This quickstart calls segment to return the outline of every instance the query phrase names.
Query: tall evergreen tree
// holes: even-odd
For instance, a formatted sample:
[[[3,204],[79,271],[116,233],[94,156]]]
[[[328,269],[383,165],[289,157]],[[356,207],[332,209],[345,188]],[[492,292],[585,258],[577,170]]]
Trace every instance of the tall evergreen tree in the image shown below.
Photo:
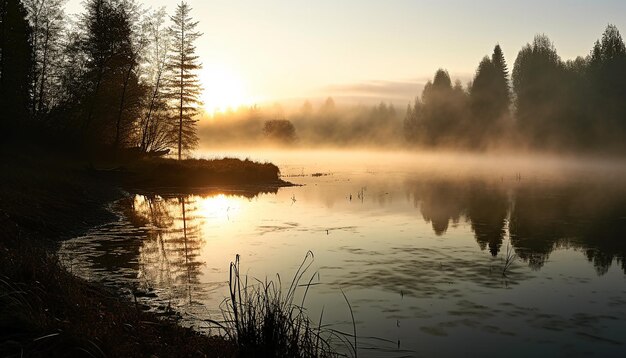
[[[7,127],[13,126],[20,120],[27,119],[31,93],[31,82],[30,78],[32,58],[31,29],[27,20],[27,13],[20,0],[0,0],[0,111]]]
[[[494,75],[494,99],[497,112],[499,116],[508,116],[511,103],[511,96],[509,82],[509,71],[501,48],[499,44],[497,44],[494,49],[491,59],[493,65],[496,72]]]
[[[119,144],[121,127],[119,120],[119,108],[121,99],[124,98],[127,87],[126,81],[129,69],[134,67],[136,60],[133,52],[132,27],[130,15],[125,7],[126,2],[121,0],[89,0],[86,4],[87,11],[82,20],[83,28],[87,29],[82,41],[82,49],[87,59],[87,67],[84,80],[87,90],[86,97],[83,101],[87,106],[85,119],[83,127],[97,140],[105,144]],[[137,78],[131,77],[136,84]]]
[[[467,135],[473,141],[472,146],[484,145],[487,140],[496,135],[502,130],[503,120],[508,114],[510,103],[510,97],[508,81],[508,70],[500,46],[496,45],[492,57],[484,57],[480,63],[470,89],[470,109],[472,117],[472,123],[469,129],[470,131]]]
[[[478,67],[470,89],[470,109],[472,113],[473,127],[480,127],[481,132],[491,125],[498,119],[499,114],[496,105],[496,79],[498,72],[495,65],[489,57],[484,57]]]
[[[126,0],[121,3],[118,10],[129,27],[129,48],[127,54],[129,57],[120,64],[123,68],[121,80],[121,91],[115,124],[115,133],[114,146],[118,147],[123,144],[135,143],[133,136],[135,123],[141,115],[141,107],[145,88],[139,84],[139,68],[140,62],[144,56],[144,52],[147,45],[147,34],[143,30],[144,26],[141,20],[141,11],[139,6],[132,0]],[[125,139],[126,143],[122,143]]]
[[[198,107],[201,103],[199,97],[201,90],[197,72],[201,67],[198,61],[198,56],[194,54],[196,49],[194,42],[202,35],[196,29],[198,22],[193,20],[190,15],[191,9],[187,3],[181,1],[176,10],[175,15],[171,17],[173,24],[168,31],[171,37],[171,54],[169,58],[168,69],[170,74],[169,93],[172,103],[172,107],[176,113],[176,133],[179,161],[182,157],[183,151],[188,151],[194,148],[198,142],[195,117],[198,112]]]

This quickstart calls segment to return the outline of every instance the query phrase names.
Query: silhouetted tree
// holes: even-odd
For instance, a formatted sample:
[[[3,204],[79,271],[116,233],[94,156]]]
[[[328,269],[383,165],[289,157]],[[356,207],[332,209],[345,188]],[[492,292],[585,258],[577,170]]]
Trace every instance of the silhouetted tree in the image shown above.
[[[608,25],[600,40],[596,42],[590,56],[590,73],[591,81],[594,92],[594,102],[593,111],[605,130],[600,135],[604,137],[610,136],[614,140],[626,140],[626,47],[618,30],[614,25]]]
[[[28,118],[28,111],[31,95],[31,66],[32,60],[31,29],[26,18],[27,13],[20,0],[0,0],[0,111],[4,123],[0,124],[10,127]]]
[[[421,134],[421,129],[420,127],[423,122],[422,115],[422,104],[419,96],[415,98],[415,100],[412,107],[410,102],[409,103],[404,121],[403,127],[405,139],[410,143],[414,143],[418,142]]]
[[[140,77],[139,68],[140,62],[144,56],[145,49],[148,43],[147,34],[144,30],[139,7],[133,0],[126,0],[121,3],[120,10],[127,19],[130,29],[129,37],[130,39],[129,58],[127,58],[122,76],[121,94],[117,111],[117,117],[115,123],[115,132],[114,147],[120,147],[122,144],[127,145],[136,143],[137,139],[132,137],[137,133],[136,127],[137,121],[141,114],[145,92],[145,87],[140,84],[139,77]]]
[[[472,131],[468,134],[475,138],[472,139],[474,147],[484,141],[493,134],[492,128],[496,123],[500,116],[496,103],[495,82],[498,73],[494,64],[490,58],[484,57],[480,63],[470,89],[470,95],[469,99],[472,118]]]
[[[470,89],[469,90],[470,94],[469,98],[472,121],[471,125],[467,132],[473,146],[484,145],[488,140],[492,139],[502,132],[503,122],[508,115],[510,104],[510,97],[508,81],[508,70],[500,46],[496,45],[492,58],[486,57],[481,61],[478,68]]]
[[[149,94],[142,118],[141,125],[141,138],[140,147],[144,152],[165,150],[177,144],[172,135],[174,126],[170,119],[170,108],[166,91],[166,79],[170,42],[167,29],[163,27],[166,17],[165,9],[161,8],[150,15],[146,24],[148,41],[145,57],[147,70],[146,77],[146,84]]]
[[[422,123],[422,133],[420,137],[425,144],[432,145],[449,145],[458,144],[464,125],[467,107],[467,95],[458,81],[453,88],[449,74],[444,70],[440,69],[436,73],[433,81],[426,84],[422,95],[423,110]]]
[[[516,95],[516,118],[522,133],[528,137],[532,143],[542,146],[546,146],[555,138],[554,134],[558,133],[563,117],[560,111],[563,100],[563,65],[552,42],[544,35],[537,35],[532,44],[527,44],[519,53],[515,62],[513,73],[513,84]]]
[[[168,84],[172,107],[175,111],[177,124],[176,135],[179,161],[182,157],[182,152],[190,150],[196,146],[198,142],[195,117],[198,112],[198,107],[201,103],[199,97],[201,89],[197,75],[197,71],[201,68],[195,50],[194,42],[202,35],[195,30],[198,22],[192,20],[190,15],[191,9],[186,2],[181,2],[178,6],[174,15],[171,19],[173,23],[169,30],[172,41],[168,67],[170,79]]]
[[[46,115],[60,100],[60,83],[59,79],[62,66],[63,36],[63,31],[65,27],[65,15],[63,10],[64,0],[23,0],[32,29],[33,62],[31,75],[32,83],[31,111],[35,117],[40,118]]]
[[[491,60],[496,72],[496,75],[494,79],[494,100],[496,109],[501,117],[508,117],[511,104],[511,97],[509,81],[509,71],[501,48],[499,44],[497,44],[494,49]]]
[[[589,149],[599,145],[600,129],[603,125],[601,120],[596,123],[594,119],[598,119],[598,112],[594,109],[596,101],[597,94],[590,84],[589,65],[589,58],[576,57],[576,59],[565,61],[563,75],[561,86],[563,93],[563,97],[561,103],[555,103],[559,108],[558,110],[562,117],[558,135],[562,144],[569,149]]]
[[[294,125],[288,120],[282,119],[275,119],[273,120],[269,120],[264,123],[263,133],[266,138],[280,142],[287,143],[293,143],[296,139],[296,133]]]
[[[82,48],[87,59],[87,66],[83,79],[87,89],[86,98],[82,102],[87,106],[83,129],[88,133],[88,140],[108,144],[119,145],[123,138],[122,130],[129,135],[135,113],[128,113],[126,118],[122,118],[123,113],[127,99],[129,88],[138,92],[139,87],[137,74],[133,72],[137,62],[136,54],[133,41],[133,20],[131,10],[132,2],[117,0],[89,0],[86,4],[86,12],[81,21],[86,33],[82,40]]]

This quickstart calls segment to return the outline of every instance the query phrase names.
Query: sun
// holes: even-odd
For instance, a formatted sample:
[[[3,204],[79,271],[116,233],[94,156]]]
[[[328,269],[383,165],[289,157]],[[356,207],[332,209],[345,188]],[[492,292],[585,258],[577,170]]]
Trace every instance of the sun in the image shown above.
[[[236,73],[226,66],[214,65],[208,65],[201,71],[200,78],[203,88],[202,100],[204,109],[207,113],[212,114],[230,109],[234,110],[241,106],[247,105],[251,105],[253,101],[252,97],[249,95],[247,85]]]

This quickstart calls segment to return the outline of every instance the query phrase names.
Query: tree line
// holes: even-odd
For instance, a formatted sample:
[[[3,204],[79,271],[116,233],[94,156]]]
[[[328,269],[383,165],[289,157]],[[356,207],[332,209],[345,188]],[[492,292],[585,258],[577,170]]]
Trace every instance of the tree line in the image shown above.
[[[182,1],[170,17],[164,9],[148,9],[133,0],[85,0],[83,12],[74,20],[69,20],[64,11],[65,0],[0,0],[0,110],[2,131],[15,133],[40,131],[66,142],[88,147],[137,148],[144,152],[167,152],[174,149],[179,159],[198,144],[195,117],[198,113],[200,89],[197,73],[201,66],[195,53],[195,42],[201,35],[196,29],[198,22],[191,17],[191,8]]]
[[[519,52],[510,73],[501,48],[497,44],[491,56],[484,57],[480,62],[472,81],[465,87],[458,81],[453,84],[447,71],[440,69],[426,85],[421,96],[408,106],[404,124],[404,134],[407,141],[425,146],[455,146],[467,148],[485,148],[492,145],[526,145],[532,148],[545,149],[624,150],[626,142],[626,48],[618,29],[610,24],[587,56],[565,61],[560,58],[554,45],[546,35],[538,35]]]

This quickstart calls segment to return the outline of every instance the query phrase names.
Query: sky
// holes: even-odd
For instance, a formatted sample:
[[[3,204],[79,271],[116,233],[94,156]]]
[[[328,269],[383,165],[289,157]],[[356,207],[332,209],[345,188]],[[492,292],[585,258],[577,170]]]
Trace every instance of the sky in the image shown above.
[[[196,44],[203,67],[200,77],[205,88],[204,101],[210,109],[258,103],[300,103],[309,98],[313,103],[331,95],[339,102],[343,99],[354,102],[389,101],[402,107],[420,92],[424,83],[439,68],[447,69],[451,75],[465,83],[470,80],[481,58],[490,54],[496,42],[501,45],[511,70],[519,49],[540,32],[548,35],[564,60],[586,55],[610,22],[626,33],[626,0],[537,0],[515,1],[481,0],[467,1],[453,0],[223,0],[188,0],[194,18],[200,21],[198,28],[203,35]],[[172,14],[178,2],[163,0],[143,0],[144,6],[155,8],[164,6]],[[69,14],[81,12],[81,0],[69,0],[66,9]]]

